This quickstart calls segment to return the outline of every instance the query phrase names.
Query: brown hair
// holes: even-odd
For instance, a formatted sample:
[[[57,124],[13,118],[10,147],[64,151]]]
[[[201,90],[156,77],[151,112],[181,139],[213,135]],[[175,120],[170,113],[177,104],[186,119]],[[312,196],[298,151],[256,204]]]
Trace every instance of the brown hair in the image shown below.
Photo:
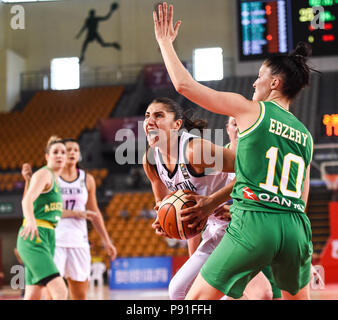
[[[59,137],[55,135],[53,136],[51,136],[48,141],[45,149],[45,153],[48,154],[49,154],[49,152],[52,146],[53,145],[57,143],[61,143],[64,144],[64,141]]]
[[[152,103],[161,103],[166,106],[168,112],[170,112],[174,113],[174,120],[182,119],[182,125],[181,129],[186,129],[189,131],[193,129],[197,129],[202,132],[202,130],[206,128],[207,126],[207,121],[201,119],[197,119],[193,120],[189,117],[187,115],[190,110],[184,111],[182,107],[175,101],[169,98],[164,97],[160,97],[153,100]]]

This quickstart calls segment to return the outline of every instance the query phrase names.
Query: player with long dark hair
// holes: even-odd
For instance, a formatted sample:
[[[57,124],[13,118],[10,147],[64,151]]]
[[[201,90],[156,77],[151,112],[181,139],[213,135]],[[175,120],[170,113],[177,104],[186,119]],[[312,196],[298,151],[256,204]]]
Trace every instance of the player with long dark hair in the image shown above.
[[[267,265],[271,265],[274,278],[285,299],[309,299],[309,287],[312,251],[312,236],[310,222],[305,212],[309,189],[310,167],[313,150],[313,142],[310,132],[296,117],[289,112],[290,103],[309,82],[311,69],[306,62],[311,50],[305,43],[300,43],[292,53],[274,56],[265,60],[260,68],[257,80],[252,84],[255,90],[252,101],[239,94],[216,91],[201,84],[194,80],[178,58],[172,43],[176,38],[181,22],[173,23],[173,7],[166,4],[158,6],[158,13],[153,12],[155,34],[167,69],[174,86],[178,92],[202,107],[216,113],[233,116],[236,120],[239,131],[236,159],[236,182],[231,196],[234,202],[231,208],[231,222],[222,240],[204,265],[187,295],[187,299],[218,299],[225,294],[235,298],[241,298],[247,283]],[[197,224],[200,217],[192,211],[191,217]]]

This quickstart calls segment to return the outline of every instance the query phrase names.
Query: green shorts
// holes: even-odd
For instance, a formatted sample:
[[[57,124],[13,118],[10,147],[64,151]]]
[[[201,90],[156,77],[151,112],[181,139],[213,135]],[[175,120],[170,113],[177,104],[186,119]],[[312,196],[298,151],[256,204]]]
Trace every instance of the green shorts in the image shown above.
[[[40,281],[52,275],[60,273],[59,272],[54,262],[55,242],[55,233],[54,229],[49,229],[42,227],[38,227],[39,236],[41,241],[37,240],[36,237],[31,241],[28,236],[26,240],[25,240],[19,235],[24,226],[22,226],[19,231],[17,239],[17,249],[20,256],[24,264],[25,268],[25,285],[39,285]]]
[[[265,267],[270,265],[277,287],[294,295],[309,283],[310,279],[311,259],[313,250],[312,245],[312,235],[310,222],[306,214],[294,213],[275,213],[248,211],[232,208],[231,213],[231,221],[223,238],[201,269],[201,275],[210,285],[227,295],[237,299],[241,297],[248,282]]]

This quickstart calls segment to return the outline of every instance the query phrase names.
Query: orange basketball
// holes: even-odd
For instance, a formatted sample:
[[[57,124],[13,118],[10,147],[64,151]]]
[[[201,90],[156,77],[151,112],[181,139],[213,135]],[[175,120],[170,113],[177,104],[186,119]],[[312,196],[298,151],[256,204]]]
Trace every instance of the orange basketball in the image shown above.
[[[197,203],[195,201],[187,200],[185,195],[191,194],[196,195],[196,193],[192,191],[188,190],[179,190],[174,192],[173,192],[166,196],[161,203],[158,210],[158,216],[159,222],[163,230],[171,237],[177,239],[189,239],[193,237],[200,232],[193,228],[189,228],[188,225],[190,223],[181,221],[181,217],[180,213],[182,209],[193,206]]]

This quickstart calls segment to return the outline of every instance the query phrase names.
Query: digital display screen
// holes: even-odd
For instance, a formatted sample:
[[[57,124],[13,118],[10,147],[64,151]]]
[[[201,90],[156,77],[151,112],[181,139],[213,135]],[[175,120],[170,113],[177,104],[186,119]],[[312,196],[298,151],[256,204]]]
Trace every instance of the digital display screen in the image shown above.
[[[312,47],[312,55],[317,56],[338,55],[338,41],[337,37],[338,33],[338,0],[292,0],[292,8],[293,42],[295,46],[300,41],[308,42]],[[315,14],[312,12],[314,7],[319,9],[315,10]]]
[[[239,44],[239,58],[241,61],[263,59],[274,54],[287,53],[292,51],[299,41],[307,42],[312,46],[313,56],[338,55],[338,41],[337,37],[338,31],[338,0],[273,0],[269,1],[249,0],[238,0],[238,22]]]
[[[338,137],[338,114],[324,114],[322,120],[322,128],[323,128],[322,132],[324,136],[331,137]]]

